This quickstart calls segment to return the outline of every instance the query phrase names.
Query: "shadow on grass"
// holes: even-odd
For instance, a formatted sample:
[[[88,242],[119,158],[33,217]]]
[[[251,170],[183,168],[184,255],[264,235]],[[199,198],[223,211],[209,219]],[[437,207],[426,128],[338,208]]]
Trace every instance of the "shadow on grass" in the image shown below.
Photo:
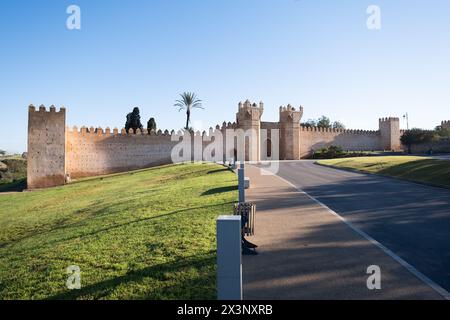
[[[0,184],[0,193],[11,192],[20,192],[24,191],[27,187],[26,178],[23,178],[18,180],[6,183]]]
[[[228,168],[220,168],[222,169],[211,170],[206,173],[208,174],[212,174],[226,172],[231,170]]]
[[[89,232],[83,233],[74,233],[69,236],[64,237],[64,239],[57,239],[49,241],[45,244],[50,245],[57,245],[61,240],[68,241],[75,239],[82,239],[88,237],[95,236],[101,233],[110,231],[134,224],[146,222],[153,220],[162,219],[179,214],[186,214],[198,209],[212,208],[222,206],[230,205],[230,212],[232,212],[231,204],[235,204],[234,200],[230,202],[226,202],[215,204],[194,207],[190,207],[185,209],[177,210],[158,215],[132,220],[104,227],[98,228]],[[32,232],[23,236],[0,243],[0,248],[4,248],[8,246],[13,245],[18,242],[26,240],[37,236],[48,235],[54,232],[64,232],[67,230],[80,227],[85,225],[84,221],[78,221],[74,223],[66,224],[62,221],[47,230],[40,232]],[[90,217],[86,217],[88,220]]]
[[[214,250],[209,253],[192,257],[155,265],[139,270],[131,270],[127,274],[83,287],[79,290],[67,290],[58,294],[48,297],[48,300],[100,299],[105,298],[114,293],[114,296],[120,296],[120,287],[136,283],[139,292],[138,296],[133,295],[128,289],[124,291],[130,294],[137,299],[216,299],[216,277],[215,273],[216,259],[216,254]],[[192,269],[196,270],[196,276],[192,276]],[[147,283],[149,284],[143,291],[142,286]],[[156,284],[160,286],[150,286]]]
[[[232,185],[234,186],[229,186],[216,188],[210,189],[209,190],[202,193],[201,195],[203,196],[212,195],[220,193],[228,192],[238,190],[238,186],[236,185]]]
[[[378,172],[379,174],[401,178],[408,180],[430,184],[447,188],[450,188],[450,161],[431,159],[423,159],[409,162],[393,166],[383,169]]]

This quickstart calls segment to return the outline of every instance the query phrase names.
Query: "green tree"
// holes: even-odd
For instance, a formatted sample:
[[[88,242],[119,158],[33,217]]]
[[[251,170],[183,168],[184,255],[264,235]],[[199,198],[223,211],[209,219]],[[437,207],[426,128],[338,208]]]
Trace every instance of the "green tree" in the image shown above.
[[[313,119],[309,119],[307,122],[303,123],[302,122],[302,126],[311,128],[313,127],[317,127],[317,121]]]
[[[302,124],[302,126],[312,128],[314,127],[332,129],[330,128],[339,129],[345,129],[345,125],[342,122],[338,121],[331,122],[330,118],[326,117],[327,116],[323,116],[318,119],[310,119]]]
[[[6,155],[6,151],[4,150],[0,150],[0,156],[2,156]]]
[[[324,116],[321,116],[317,121],[317,127],[322,128],[332,128],[331,121],[328,117]]]
[[[450,137],[450,129],[445,128],[441,126],[437,126],[435,129],[436,133],[439,138],[445,138]]]
[[[156,131],[157,129],[157,127],[155,119],[152,116],[152,119],[151,117],[147,123],[147,130],[149,134],[150,134],[152,130]]]
[[[402,144],[408,147],[408,153],[411,153],[411,146],[414,144],[427,143],[435,141],[437,139],[437,135],[435,131],[423,130],[424,129],[414,128],[413,129],[407,130],[404,132],[400,139]]]
[[[332,128],[335,129],[345,129],[345,125],[342,122],[338,121],[334,121],[332,125]]]
[[[186,122],[185,129],[189,131],[189,126],[190,122],[191,114],[192,109],[198,108],[203,109],[201,102],[197,97],[196,93],[187,92],[182,93],[184,94],[180,94],[181,99],[177,100],[174,106],[179,108],[179,111],[184,110],[186,110]]]

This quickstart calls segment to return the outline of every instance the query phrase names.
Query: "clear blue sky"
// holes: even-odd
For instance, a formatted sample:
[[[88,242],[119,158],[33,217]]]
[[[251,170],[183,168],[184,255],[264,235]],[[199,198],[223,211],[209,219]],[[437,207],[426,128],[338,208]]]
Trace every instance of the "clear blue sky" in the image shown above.
[[[344,122],[348,128],[377,129],[379,116],[400,116],[409,111],[411,126],[432,128],[450,117],[450,1],[446,0],[207,0],[115,0],[38,0],[1,0],[0,8],[0,150],[26,151],[27,109],[28,104],[67,106],[67,125],[123,127],[126,113],[139,105],[143,121],[154,116],[160,129],[178,129],[184,125],[184,116],[172,106],[179,92],[193,90],[203,99],[206,110],[196,110],[193,116],[194,127],[208,127],[225,121],[234,121],[237,104],[240,100],[265,101],[264,121],[278,120],[278,107],[282,104],[305,105],[304,120],[325,115]],[[366,29],[366,9],[372,3],[381,7],[382,28],[379,32]],[[66,29],[67,8],[71,3],[81,7],[81,31]]]

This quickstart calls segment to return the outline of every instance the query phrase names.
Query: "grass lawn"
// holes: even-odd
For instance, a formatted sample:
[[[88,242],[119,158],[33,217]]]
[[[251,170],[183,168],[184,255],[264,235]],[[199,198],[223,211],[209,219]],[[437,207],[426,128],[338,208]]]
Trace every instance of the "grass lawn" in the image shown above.
[[[365,172],[400,178],[406,180],[429,184],[443,187],[450,188],[450,161],[431,159],[431,158],[412,156],[383,156],[381,157],[368,157],[340,159],[322,160],[318,161],[319,164],[336,167],[336,168],[353,169]]]
[[[216,262],[215,219],[219,214],[231,214],[233,203],[237,201],[237,180],[235,174],[219,165],[209,164],[185,164],[167,166],[104,177],[87,179],[65,186],[39,191],[0,195],[0,299],[216,299]],[[67,276],[66,267],[77,264],[81,270],[81,290],[69,290],[66,286]]]

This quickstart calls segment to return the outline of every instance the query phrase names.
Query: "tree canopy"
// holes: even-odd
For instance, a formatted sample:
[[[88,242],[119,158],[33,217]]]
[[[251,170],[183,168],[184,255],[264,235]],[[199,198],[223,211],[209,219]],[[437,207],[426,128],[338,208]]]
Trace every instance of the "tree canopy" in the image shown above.
[[[401,140],[402,144],[407,145],[423,143],[426,143],[434,141],[437,139],[437,135],[435,131],[425,130],[417,128],[412,128],[414,129],[406,130],[401,137]]]
[[[201,101],[194,92],[185,92],[181,94],[180,95],[181,99],[174,101],[177,102],[173,105],[178,108],[179,108],[179,111],[184,110],[186,110],[186,122],[185,129],[189,131],[189,125],[191,121],[191,110],[197,108],[203,109]]]
[[[310,119],[304,123],[302,123],[303,126],[308,127],[314,127],[330,129],[345,129],[345,125],[341,122],[340,121],[336,121],[332,122],[329,117],[323,116],[319,117],[321,118],[315,119]]]
[[[435,128],[436,134],[437,134],[439,138],[445,138],[450,137],[450,129],[445,128],[441,126],[439,126]]]

